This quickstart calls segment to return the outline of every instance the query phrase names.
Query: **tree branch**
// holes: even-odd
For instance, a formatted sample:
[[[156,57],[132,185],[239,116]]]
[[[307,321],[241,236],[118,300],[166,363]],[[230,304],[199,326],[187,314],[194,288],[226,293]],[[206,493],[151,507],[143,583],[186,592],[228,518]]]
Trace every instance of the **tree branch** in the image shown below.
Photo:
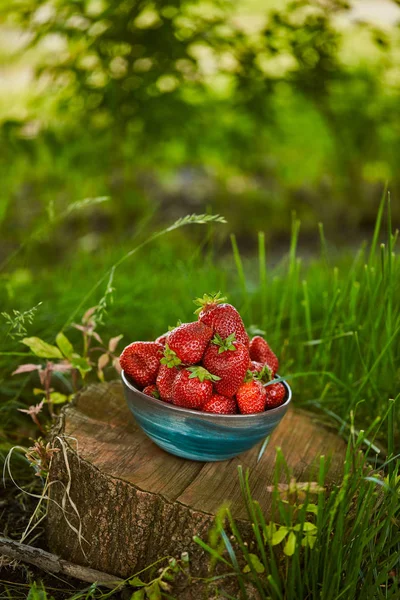
[[[125,580],[115,576],[89,568],[74,564],[62,559],[55,555],[41,549],[20,543],[16,541],[0,536],[0,555],[30,564],[50,573],[60,573],[90,583],[96,583],[110,589],[113,589]]]

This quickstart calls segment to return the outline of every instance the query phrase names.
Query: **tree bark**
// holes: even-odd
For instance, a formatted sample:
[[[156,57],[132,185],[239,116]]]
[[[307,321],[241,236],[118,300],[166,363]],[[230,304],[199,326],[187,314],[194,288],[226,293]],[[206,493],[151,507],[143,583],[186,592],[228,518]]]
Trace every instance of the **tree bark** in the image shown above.
[[[4,556],[10,559],[19,561],[33,565],[47,572],[54,574],[62,574],[90,583],[96,583],[113,590],[118,584],[124,583],[122,579],[96,570],[71,563],[55,555],[38,548],[23,544],[11,539],[0,536],[0,556]]]
[[[61,450],[53,456],[50,471],[50,501],[48,509],[47,531],[50,550],[71,561],[126,578],[164,556],[179,557],[184,550],[190,553],[192,574],[204,576],[207,572],[207,558],[192,538],[195,534],[206,541],[216,513],[223,502],[229,501],[232,515],[237,519],[245,535],[250,529],[244,502],[240,492],[237,471],[237,466],[250,467],[250,485],[253,497],[259,501],[267,519],[271,510],[271,495],[266,489],[272,482],[277,445],[281,448],[293,476],[300,482],[315,477],[319,455],[331,456],[329,482],[337,480],[341,473],[346,447],[341,439],[318,422],[313,414],[291,409],[272,436],[263,457],[258,462],[259,446],[231,460],[219,463],[201,463],[189,461],[167,454],[151,442],[138,427],[126,405],[120,382],[89,386],[78,395],[73,404],[64,409],[53,435],[53,444]]]

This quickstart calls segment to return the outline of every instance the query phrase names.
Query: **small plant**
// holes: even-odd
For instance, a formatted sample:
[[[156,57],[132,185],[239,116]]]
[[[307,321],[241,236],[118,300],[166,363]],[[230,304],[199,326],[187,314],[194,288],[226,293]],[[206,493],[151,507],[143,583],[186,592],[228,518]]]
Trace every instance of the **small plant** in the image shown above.
[[[6,312],[1,313],[10,329],[6,332],[6,337],[8,336],[14,340],[27,335],[26,325],[32,325],[33,323],[36,312],[41,304],[41,302],[33,307],[25,311],[21,312],[13,308],[12,315]]]
[[[36,472],[35,473],[36,476],[46,478],[49,470],[51,460],[54,454],[60,452],[59,448],[52,447],[49,442],[46,443],[42,438],[38,438],[38,440],[34,441],[34,445],[27,450],[25,454],[26,459],[27,459]]]
[[[328,490],[324,483],[328,469],[326,460],[321,456],[317,482],[297,482],[289,476],[289,484],[279,483],[280,476],[288,471],[282,455],[278,450],[273,486],[267,490],[274,495],[271,514],[275,515],[274,522],[264,515],[258,502],[253,499],[250,490],[248,473],[239,468],[239,479],[253,533],[252,537],[244,539],[240,528],[227,507],[217,518],[213,534],[208,544],[195,536],[195,541],[209,553],[213,564],[222,563],[229,572],[234,571],[241,590],[241,598],[250,600],[253,596],[248,594],[249,584],[261,600],[297,600],[301,598],[317,598],[321,600],[332,600],[342,598],[398,598],[400,561],[399,557],[400,537],[398,526],[400,514],[400,460],[389,450],[388,458],[379,470],[372,468],[371,443],[364,454],[360,451],[365,441],[364,431],[356,434],[352,425],[341,483]],[[393,425],[394,404],[392,400],[382,420],[378,420],[369,433],[376,436],[382,423],[387,423],[389,439]],[[382,475],[383,470],[390,472],[387,476]]]
[[[37,371],[42,388],[33,388],[34,394],[42,398],[40,403],[27,409],[18,409],[22,412],[29,414],[41,432],[46,433],[38,418],[45,402],[49,409],[50,415],[54,417],[54,406],[71,401],[72,393],[78,389],[78,374],[84,380],[87,374],[95,370],[100,381],[104,381],[104,369],[110,363],[118,374],[120,370],[118,358],[115,352],[122,335],[114,336],[105,345],[96,328],[102,321],[106,308],[106,302],[102,299],[98,305],[87,310],[83,316],[81,323],[71,325],[82,333],[82,354],[78,353],[66,335],[61,331],[56,337],[56,345],[52,345],[37,337],[22,338],[22,343],[29,347],[32,353],[39,358],[47,359],[44,364],[26,363],[19,366],[11,375],[27,373]],[[70,393],[63,393],[53,388],[52,383],[54,375],[70,374],[71,382],[63,378],[70,388]],[[101,346],[91,347],[93,340],[97,341]],[[110,285],[108,285],[105,296],[110,297]],[[92,355],[96,353],[101,353],[96,360]]]

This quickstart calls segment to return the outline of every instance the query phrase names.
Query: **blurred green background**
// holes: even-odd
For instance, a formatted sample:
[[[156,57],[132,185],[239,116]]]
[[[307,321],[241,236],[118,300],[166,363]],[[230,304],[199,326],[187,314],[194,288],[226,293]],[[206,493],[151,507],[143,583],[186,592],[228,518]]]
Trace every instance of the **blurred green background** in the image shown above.
[[[266,230],[272,253],[279,253],[288,233],[292,209],[301,218],[304,248],[313,250],[317,222],[323,221],[329,237],[338,244],[352,246],[372,228],[384,181],[389,181],[393,197],[398,197],[400,145],[400,36],[398,3],[387,0],[345,2],[333,0],[282,1],[230,0],[152,2],[133,0],[3,0],[1,4],[0,69],[0,224],[1,228],[0,259],[4,260],[38,227],[62,214],[72,202],[88,197],[110,196],[110,202],[65,219],[55,236],[43,235],[34,257],[39,265],[62,261],[73,249],[89,255],[101,253],[107,244],[129,240],[143,218],[161,222],[192,212],[222,212],[245,247],[254,248],[256,230]],[[394,205],[394,219],[400,210]]]

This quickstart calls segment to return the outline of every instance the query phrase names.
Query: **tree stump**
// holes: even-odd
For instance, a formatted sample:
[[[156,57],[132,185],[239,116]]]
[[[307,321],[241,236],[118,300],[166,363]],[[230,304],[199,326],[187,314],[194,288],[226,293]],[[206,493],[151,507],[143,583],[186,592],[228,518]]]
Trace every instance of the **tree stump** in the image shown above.
[[[319,423],[314,415],[291,408],[272,436],[262,458],[257,462],[261,445],[228,461],[212,463],[193,462],[170,455],[159,448],[139,429],[124,400],[122,385],[118,382],[90,386],[80,392],[73,403],[63,411],[53,436],[54,445],[61,450],[53,457],[50,472],[50,501],[48,509],[48,540],[51,551],[70,561],[125,578],[164,556],[179,556],[182,551],[188,551],[194,571],[201,572],[205,562],[201,548],[192,541],[193,535],[198,535],[207,541],[207,534],[217,510],[224,502],[229,501],[233,516],[244,523],[247,515],[239,486],[237,466],[250,467],[250,484],[252,493],[267,516],[271,508],[271,494],[266,489],[272,482],[277,446],[281,448],[293,476],[299,481],[307,481],[314,475],[320,455],[331,456],[329,482],[335,482],[342,471],[346,446],[343,440]]]

